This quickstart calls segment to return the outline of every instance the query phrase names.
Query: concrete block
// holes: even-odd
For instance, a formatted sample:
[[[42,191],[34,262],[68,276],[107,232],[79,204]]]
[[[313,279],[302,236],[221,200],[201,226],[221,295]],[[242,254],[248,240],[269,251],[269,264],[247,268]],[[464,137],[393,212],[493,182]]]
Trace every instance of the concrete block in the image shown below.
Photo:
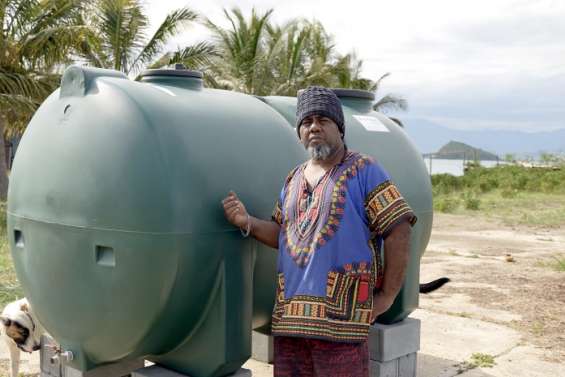
[[[191,377],[184,374],[179,373],[165,368],[159,365],[153,365],[148,367],[138,369],[132,372],[131,377]],[[240,370],[233,374],[228,377],[252,377],[251,371],[247,369],[241,368]]]
[[[413,353],[399,358],[384,362],[379,362],[374,360],[370,360],[370,377],[416,377],[416,368],[417,354]]]
[[[52,359],[52,357],[56,355],[54,348],[53,347],[57,345],[52,338],[48,336],[42,335],[40,343],[40,377],[60,377],[62,374],[61,363],[59,359]]]
[[[398,358],[398,377],[415,377],[417,369],[417,353],[414,353]]]
[[[132,372],[131,377],[188,377],[185,375],[165,368],[159,365],[152,365],[152,366],[141,368],[136,370]]]
[[[369,377],[398,377],[398,360],[393,360],[385,362],[379,362],[374,360],[370,360],[370,364],[369,366],[370,370]]]
[[[400,357],[405,356],[418,351],[420,346],[420,320],[411,318],[408,318],[400,322],[390,325],[375,324],[371,327],[369,337],[369,347],[370,359],[381,362],[391,361]]]
[[[273,341],[273,336],[263,334],[259,332],[253,331],[252,334],[252,353],[251,357],[252,359],[266,363],[273,363],[274,359],[274,355],[273,348],[274,350]]]
[[[122,377],[128,375],[133,371],[144,366],[144,362],[141,358],[137,360],[121,361],[121,362],[104,365],[85,372],[75,369],[69,366],[63,366],[62,370],[63,372],[62,377]]]

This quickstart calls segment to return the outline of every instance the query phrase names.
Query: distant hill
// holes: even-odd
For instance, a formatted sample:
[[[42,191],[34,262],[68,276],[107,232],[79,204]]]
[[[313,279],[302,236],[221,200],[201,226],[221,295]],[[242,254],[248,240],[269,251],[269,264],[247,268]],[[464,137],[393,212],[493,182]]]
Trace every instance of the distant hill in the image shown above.
[[[405,126],[405,130],[422,153],[433,153],[451,140],[455,140],[495,153],[500,156],[509,153],[534,156],[542,152],[556,153],[565,151],[565,120],[563,129],[547,132],[530,133],[515,131],[487,130],[460,130],[448,128],[427,120],[415,118],[405,119],[400,118]]]
[[[445,145],[440,148],[437,152],[423,155],[426,157],[431,155],[435,158],[448,159],[479,160],[498,160],[497,155],[483,150],[479,148],[475,148],[467,144],[455,141],[450,141]]]

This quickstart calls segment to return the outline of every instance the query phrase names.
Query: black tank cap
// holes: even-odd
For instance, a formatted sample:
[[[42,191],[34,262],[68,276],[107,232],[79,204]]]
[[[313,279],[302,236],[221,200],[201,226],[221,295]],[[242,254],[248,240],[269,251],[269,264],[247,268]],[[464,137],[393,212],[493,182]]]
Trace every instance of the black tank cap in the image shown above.
[[[338,98],[355,98],[372,100],[376,99],[374,93],[366,90],[354,89],[353,89],[332,88],[331,90],[335,93]]]
[[[139,76],[139,78],[150,76],[169,76],[184,77],[197,78],[202,79],[203,75],[201,71],[191,70],[187,69],[183,64],[177,64],[173,68],[155,69],[149,69],[142,72]]]

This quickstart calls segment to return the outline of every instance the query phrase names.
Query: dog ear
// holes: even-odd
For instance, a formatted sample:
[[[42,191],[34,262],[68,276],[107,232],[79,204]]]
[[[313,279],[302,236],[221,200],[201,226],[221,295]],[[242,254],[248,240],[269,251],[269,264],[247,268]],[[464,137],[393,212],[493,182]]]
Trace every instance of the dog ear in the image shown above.
[[[1,317],[0,318],[0,319],[4,325],[5,326],[7,327],[11,325],[11,321],[10,319],[3,316]]]
[[[27,303],[24,303],[20,305],[20,310],[24,311],[25,312],[29,312],[29,308]]]

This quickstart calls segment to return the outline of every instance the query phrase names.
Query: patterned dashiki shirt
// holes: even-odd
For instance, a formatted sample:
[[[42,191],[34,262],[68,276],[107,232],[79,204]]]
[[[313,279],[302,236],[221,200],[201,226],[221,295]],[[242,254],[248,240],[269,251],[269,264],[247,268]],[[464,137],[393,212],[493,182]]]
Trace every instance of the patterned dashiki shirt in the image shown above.
[[[370,157],[354,152],[347,152],[343,160],[327,172],[310,191],[304,176],[305,163],[292,170],[288,176],[271,217],[280,225],[277,289],[275,305],[272,318],[272,333],[277,336],[296,336],[342,342],[361,342],[367,340],[374,291],[381,287],[383,276],[383,267],[381,261],[381,247],[384,239],[396,225],[403,221],[416,222],[416,217],[382,167]]]

